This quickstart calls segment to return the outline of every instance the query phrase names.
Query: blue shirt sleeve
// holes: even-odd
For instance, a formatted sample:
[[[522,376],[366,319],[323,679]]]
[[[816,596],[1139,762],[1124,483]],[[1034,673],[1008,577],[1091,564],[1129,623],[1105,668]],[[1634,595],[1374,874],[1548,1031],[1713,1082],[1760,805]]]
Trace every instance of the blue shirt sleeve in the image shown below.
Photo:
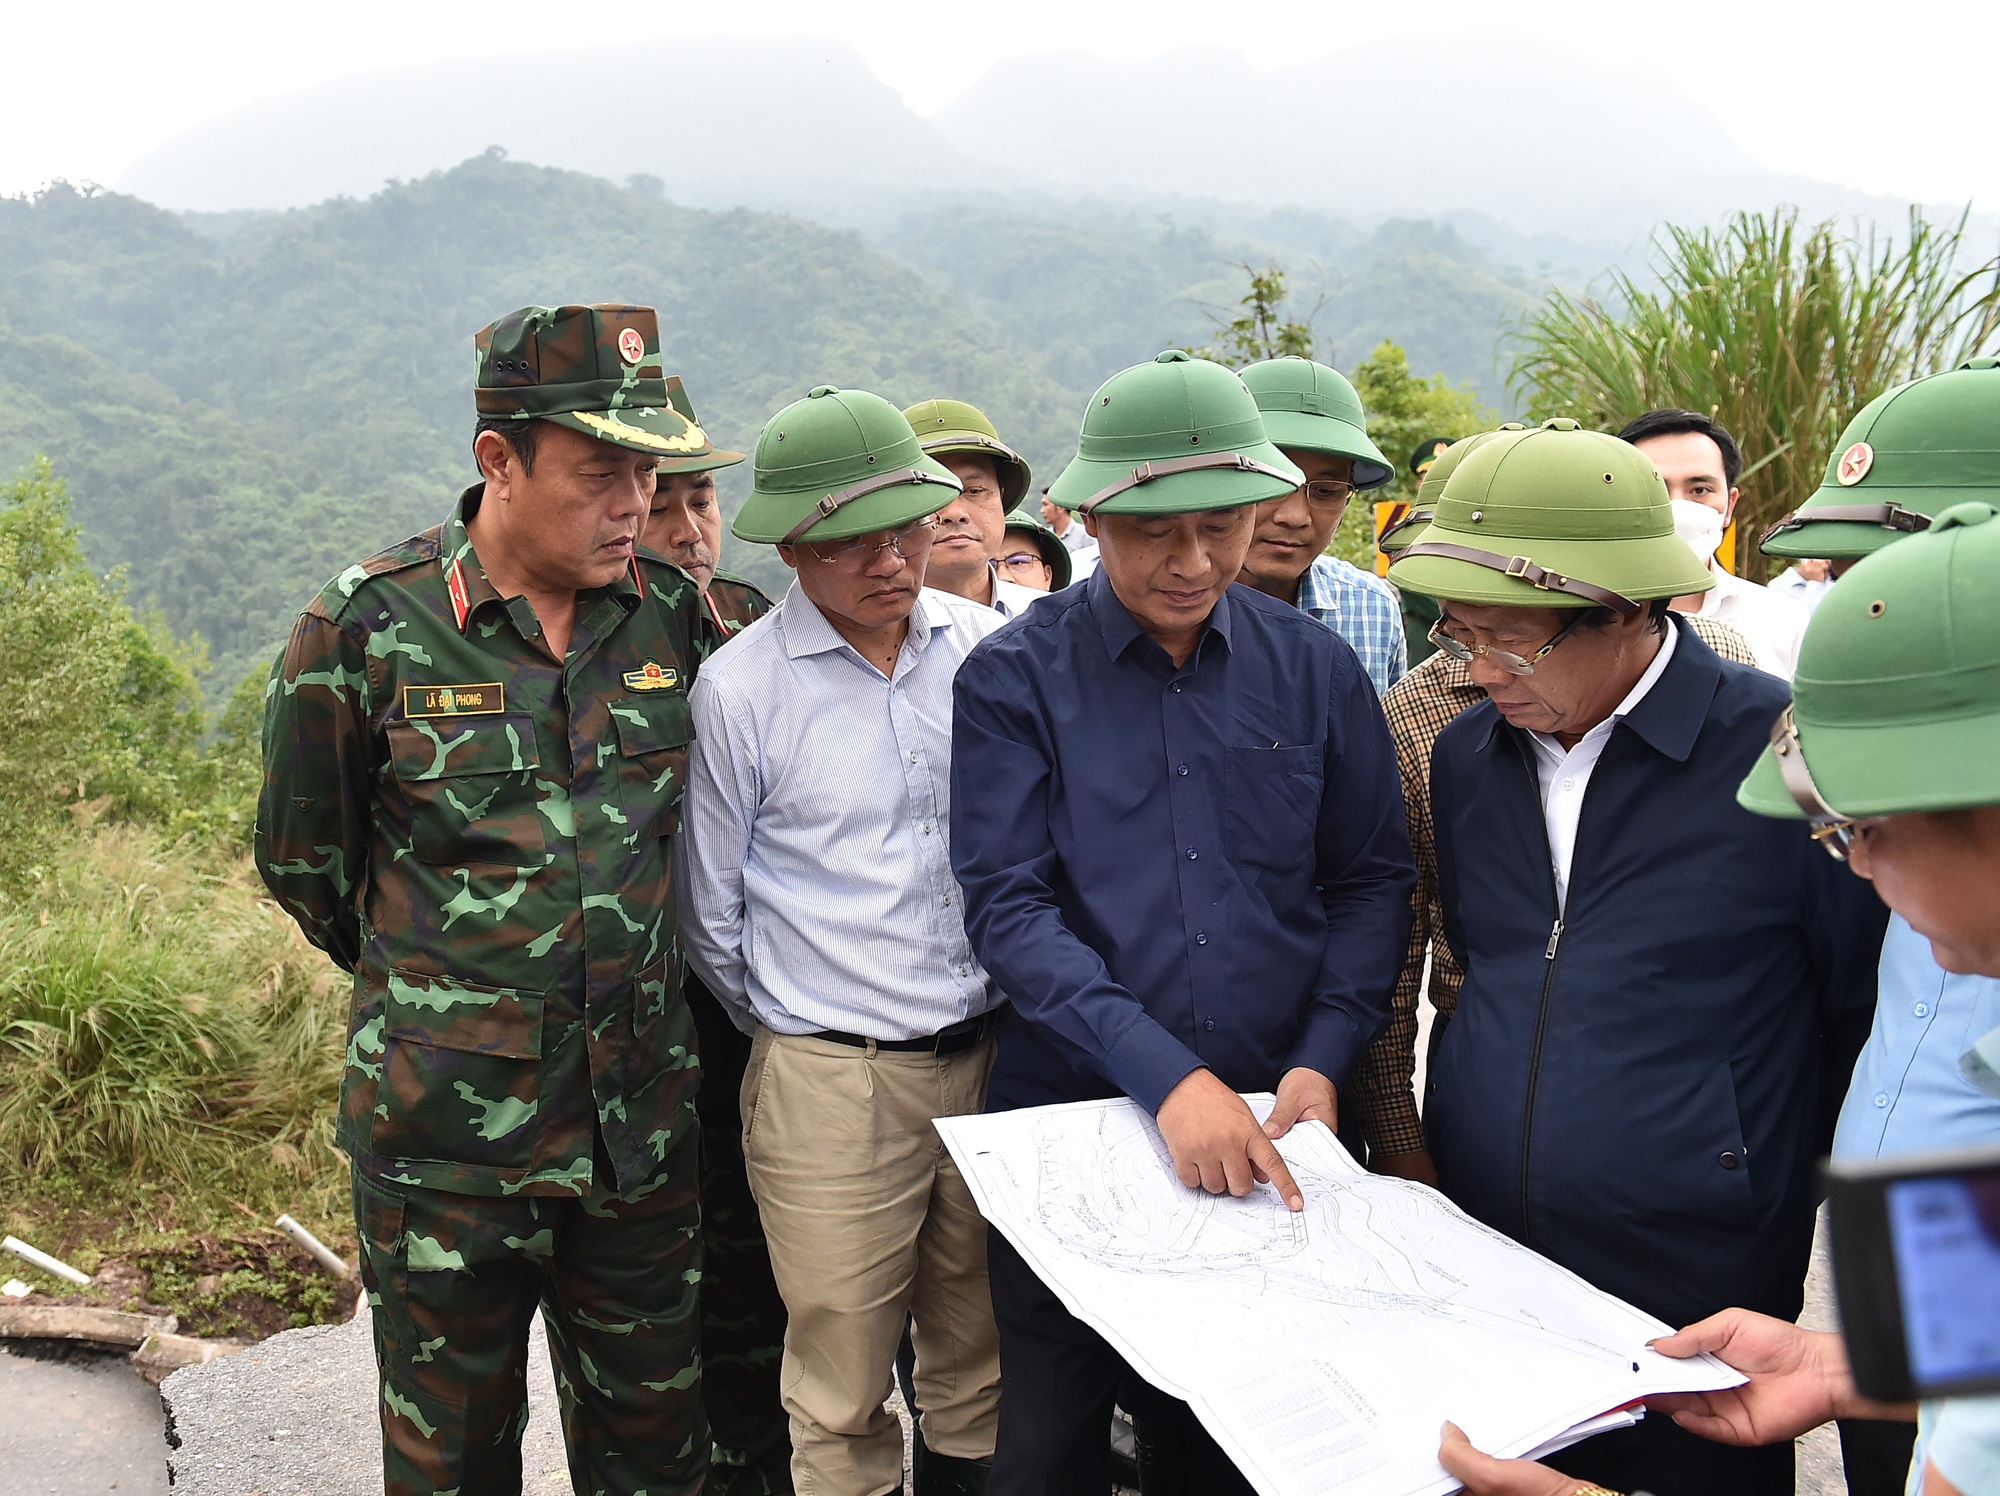
[[[1193,1051],[1147,1013],[1136,997],[1112,979],[1102,958],[1065,925],[1052,887],[1059,858],[1048,825],[1052,751],[1033,706],[1032,684],[997,666],[992,655],[974,652],[955,680],[952,779],[953,864],[966,900],[967,929],[977,955],[1020,1013],[1050,1037],[1073,1064],[1098,1073],[1153,1112],[1178,1083],[1202,1064]]]

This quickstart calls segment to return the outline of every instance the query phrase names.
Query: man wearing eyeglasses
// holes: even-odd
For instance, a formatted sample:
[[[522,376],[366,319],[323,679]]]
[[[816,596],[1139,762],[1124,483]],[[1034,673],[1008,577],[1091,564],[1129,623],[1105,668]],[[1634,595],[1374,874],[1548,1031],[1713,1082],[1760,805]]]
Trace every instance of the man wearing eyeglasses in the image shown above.
[[[1804,830],[1745,812],[1734,793],[1788,699],[1782,681],[1719,658],[1668,610],[1669,600],[1709,586],[1707,571],[1674,535],[1667,488],[1642,452],[1564,420],[1492,436],[1466,454],[1435,499],[1435,518],[1390,568],[1391,581],[1440,598],[1436,640],[1486,695],[1438,735],[1429,777],[1443,933],[1465,972],[1455,1011],[1434,1053],[1424,1125],[1442,1189],[1469,1213],[1674,1326],[1738,1305],[1792,1320],[1800,1309],[1814,1221],[1814,1168],[1873,1007],[1873,974],[1887,913],[1865,884],[1821,853]],[[1556,1468],[1607,1487],[1673,1496],[1792,1491],[1792,1449],[1728,1450],[1652,1418],[1555,1455]]]
[[[822,387],[773,416],[757,443],[753,490],[733,524],[739,539],[774,544],[797,578],[778,606],[705,660],[691,702],[696,729],[677,864],[684,892],[682,931],[689,964],[753,1040],[742,1092],[744,1159],[788,1317],[781,1376],[798,1489],[836,1496],[874,1496],[901,1488],[904,1450],[898,1423],[884,1411],[898,1339],[912,1322],[920,1422],[915,1481],[923,1496],[979,1491],[998,1419],[998,1350],[987,1286],[985,1225],[930,1122],[984,1107],[1000,996],[969,947],[949,855],[952,682],[968,650],[1004,621],[992,609],[922,586],[938,510],[958,498],[960,481],[922,449],[906,418],[877,395]]]
[[[1036,600],[1037,591],[1019,583],[1002,564],[1010,512],[1025,500],[1033,477],[1027,462],[1001,440],[990,420],[974,406],[958,400],[933,399],[920,402],[904,410],[926,454],[944,465],[961,484],[961,495],[940,511],[924,585],[991,607],[1004,617],[1017,616]]]
[[[1341,635],[1355,651],[1378,694],[1387,691],[1407,668],[1404,631],[1397,596],[1385,582],[1326,551],[1354,493],[1387,484],[1394,471],[1366,434],[1364,412],[1350,383],[1332,368],[1300,357],[1286,357],[1251,365],[1240,376],[1255,398],[1271,440],[1305,476],[1299,489],[1257,505],[1253,535],[1238,581],[1283,602],[1294,604]]]

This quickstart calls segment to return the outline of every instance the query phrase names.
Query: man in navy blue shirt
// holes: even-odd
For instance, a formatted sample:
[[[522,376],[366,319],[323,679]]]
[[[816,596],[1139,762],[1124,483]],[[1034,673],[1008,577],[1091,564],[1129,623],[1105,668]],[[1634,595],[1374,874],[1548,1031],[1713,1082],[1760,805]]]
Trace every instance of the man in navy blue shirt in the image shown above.
[[[1413,869],[1392,745],[1370,681],[1344,640],[1295,609],[1231,582],[1241,568],[1258,502],[1298,488],[1300,472],[1269,442],[1250,392],[1223,367],[1173,352],[1116,376],[1093,396],[1074,461],[1050,491],[1100,541],[1100,570],[974,648],[955,681],[952,849],[974,951],[1012,1002],[988,1096],[993,1110],[1126,1094],[1154,1112],[1174,1170],[1186,1186],[1242,1195],[1268,1183],[1296,1210],[1300,1195],[1271,1141],[1303,1119],[1336,1124],[1337,1086],[1382,1025],[1408,928]],[[988,1257],[1005,1384],[991,1494],[1103,1493],[1110,1475],[1104,1432],[1115,1394],[1139,1400],[1145,1446],[1168,1451],[1188,1489],[1225,1492],[1250,1489],[1182,1405],[1136,1385],[1114,1351],[1072,1316],[996,1233]],[[1278,1104],[1261,1126],[1238,1091],[1275,1091]]]

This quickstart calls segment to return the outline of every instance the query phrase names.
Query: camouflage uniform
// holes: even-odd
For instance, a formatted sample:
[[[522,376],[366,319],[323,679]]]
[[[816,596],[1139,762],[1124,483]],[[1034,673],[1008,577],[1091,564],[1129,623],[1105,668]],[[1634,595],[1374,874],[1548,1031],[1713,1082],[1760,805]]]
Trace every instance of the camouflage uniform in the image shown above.
[[[503,598],[485,576],[466,529],[484,494],[469,488],[446,523],[343,572],[301,616],[276,673],[267,713],[255,855],[267,885],[308,936],[355,977],[337,1140],[353,1161],[356,1213],[382,1380],[385,1480],[388,1493],[518,1491],[527,1327],[538,1302],[549,1325],[575,1490],[588,1493],[697,1491],[707,1470],[696,1304],[700,1273],[696,1035],[680,986],[669,852],[684,782],[699,592],[681,571],[643,555],[611,585],[579,594],[569,654],[557,663],[525,598]],[[504,322],[481,336],[481,409],[493,380],[527,369],[542,416],[566,373],[585,394],[589,433],[646,451],[659,412],[622,411],[606,390],[665,401],[636,368],[604,378],[605,346],[657,363],[658,331],[646,308],[566,308],[543,314],[541,347]],[[595,314],[598,332],[575,347],[578,313]]]
[[[757,1208],[750,1193],[742,1154],[740,1090],[750,1054],[750,1041],[690,973],[682,978],[700,1038],[702,1080],[696,1103],[701,1122],[701,1193],[704,1221],[701,1333],[705,1402],[713,1437],[710,1490],[720,1496],[773,1496],[791,1492],[789,1424],[780,1399],[779,1373],[787,1315],[775,1282]],[[718,572],[705,592],[703,628],[696,644],[702,658],[772,608],[770,599],[748,582]]]

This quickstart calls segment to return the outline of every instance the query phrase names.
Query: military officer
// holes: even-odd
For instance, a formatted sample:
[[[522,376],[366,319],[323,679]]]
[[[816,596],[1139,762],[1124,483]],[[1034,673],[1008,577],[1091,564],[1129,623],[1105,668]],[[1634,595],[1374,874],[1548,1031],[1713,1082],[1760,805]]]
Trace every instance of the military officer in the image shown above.
[[[1000,439],[994,425],[980,410],[962,401],[932,398],[903,411],[927,455],[945,466],[963,485],[962,495],[938,514],[936,535],[923,585],[965,597],[1010,618],[1025,610],[1039,594],[1036,590],[1016,583],[999,570],[1009,513],[1025,500],[1033,477],[1026,461]]]
[[[2000,591],[2000,511],[1989,496],[1944,506],[1924,532],[1860,562],[1834,585],[1806,631],[1791,705],[1785,707],[1736,794],[1743,809],[1808,825],[1813,839],[1871,881],[1884,900],[1926,941],[1939,968],[1958,975],[2000,978]],[[1672,1356],[1712,1352],[1751,1378],[1736,1390],[1649,1398],[1651,1415],[1727,1445],[1783,1445],[1828,1419],[1907,1420],[1915,1409],[1867,1402],[1857,1394],[1838,1337],[1736,1307],[1654,1344]],[[1925,1496],[1991,1491],[2000,1475],[2000,1419],[1990,1398],[1924,1405],[1925,1444],[1915,1462]],[[1448,1424],[1440,1462],[1476,1496],[1585,1496],[1602,1490],[1530,1462],[1488,1459]],[[1950,486],[1977,487],[1976,472],[1954,452]],[[1960,1048],[1980,1030],[1959,1024]]]
[[[681,977],[700,1039],[701,1081],[698,1093],[704,1262],[700,1305],[704,1403],[713,1435],[709,1491],[722,1496],[763,1496],[791,1490],[789,1424],[780,1399],[778,1371],[787,1319],[742,1158],[740,1089],[751,1046],[720,1004],[686,969]],[[740,452],[717,449],[705,454],[663,458],[656,471],[656,489],[643,541],[692,577],[703,594],[695,647],[701,660],[772,608],[771,600],[749,581],[718,571],[723,516],[714,471],[745,460]],[[690,420],[699,423],[679,378],[668,378],[668,400]]]
[[[709,1450],[697,1346],[698,1218],[695,1025],[680,992],[669,849],[683,787],[700,594],[693,581],[638,548],[660,459],[708,454],[706,435],[668,399],[655,314],[649,307],[570,305],[513,311],[476,335],[476,457],[481,475],[440,525],[344,570],[302,614],[275,673],[266,720],[255,860],[274,897],[355,981],[337,1139],[352,1161],[355,1211],[378,1360],[387,1493],[518,1492],[528,1326],[538,1304],[548,1324],[574,1489],[591,1493],[693,1492],[703,1485]]]

